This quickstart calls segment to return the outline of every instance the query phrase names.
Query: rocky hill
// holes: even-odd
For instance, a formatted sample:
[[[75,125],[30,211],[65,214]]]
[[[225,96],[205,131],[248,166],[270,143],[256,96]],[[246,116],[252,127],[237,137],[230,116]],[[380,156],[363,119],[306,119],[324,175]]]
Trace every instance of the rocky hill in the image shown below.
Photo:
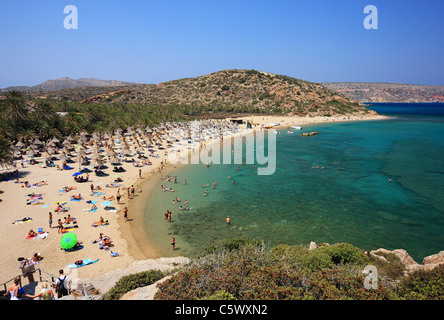
[[[64,77],[58,79],[52,80],[48,80],[40,84],[30,87],[24,86],[10,87],[2,89],[0,91],[8,91],[12,90],[23,91],[54,91],[71,88],[82,87],[107,87],[124,86],[133,85],[134,83],[112,80],[103,80],[91,78],[86,78],[72,79],[68,77]]]
[[[327,88],[323,85],[286,76],[253,70],[224,70],[193,78],[186,78],[155,84],[140,84],[92,79],[84,79],[74,80],[66,78],[46,82],[38,86],[30,87],[35,89],[26,91],[26,95],[33,98],[71,101],[82,103],[116,103],[158,106],[179,106],[191,109],[204,107],[206,111],[225,112],[253,112],[273,114],[302,115],[317,116],[363,114],[374,113],[358,102],[351,99],[340,92]],[[36,90],[37,87],[46,89],[42,91]],[[59,87],[66,87],[60,90],[54,90]],[[77,87],[65,88],[72,85]]]
[[[414,102],[444,102],[444,86],[436,86],[418,85],[394,83],[377,83],[355,82],[331,82],[327,83],[320,83],[325,87],[343,94],[353,100],[361,102]]]
[[[311,114],[316,115],[366,113],[371,112],[358,103],[335,91],[326,88],[322,85],[282,75],[278,75],[254,70],[225,70],[194,78],[185,78],[152,85],[140,86],[122,94],[114,95],[106,95],[94,97],[94,102],[121,102],[154,105],[176,105],[226,107],[240,108],[245,107],[277,114],[295,114],[302,115]]]

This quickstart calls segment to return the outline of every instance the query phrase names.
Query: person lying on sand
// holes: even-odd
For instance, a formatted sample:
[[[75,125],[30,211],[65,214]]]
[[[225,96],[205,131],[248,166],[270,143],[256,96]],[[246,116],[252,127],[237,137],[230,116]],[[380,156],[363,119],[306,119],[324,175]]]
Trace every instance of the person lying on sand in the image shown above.
[[[43,258],[40,253],[36,253],[38,252],[34,253],[33,258],[32,256],[32,261],[33,263],[37,263],[41,261],[42,259],[43,261]]]
[[[108,250],[109,248],[109,247],[113,246],[112,241],[110,237],[106,236],[102,233],[100,233],[99,238],[96,240],[92,241],[92,243],[98,243],[101,250],[102,249]]]
[[[76,200],[81,200],[82,198],[80,192],[79,195],[76,196],[76,195],[71,196],[71,199]]]
[[[108,196],[110,197],[103,196],[102,199],[105,200],[111,200],[111,201],[115,199],[114,196]]]
[[[109,224],[108,220],[106,220],[102,217],[100,217],[100,220],[96,222],[95,222],[91,225],[94,227],[96,226],[107,225]]]

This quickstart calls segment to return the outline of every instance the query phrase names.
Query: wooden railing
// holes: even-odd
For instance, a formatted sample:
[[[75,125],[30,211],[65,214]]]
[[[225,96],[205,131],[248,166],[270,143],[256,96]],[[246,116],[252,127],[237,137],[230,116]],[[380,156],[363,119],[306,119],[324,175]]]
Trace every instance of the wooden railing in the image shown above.
[[[39,280],[37,280],[41,282],[44,281],[52,283],[50,284],[55,284],[55,282],[56,276],[55,276],[48,272],[40,268],[36,269],[34,265],[32,265],[22,269],[22,274],[19,275],[9,280],[2,284],[1,284],[6,292],[8,289],[8,283],[13,282],[15,279],[20,278],[20,281],[22,277],[28,279],[29,283],[34,282],[34,275],[37,271],[38,272]],[[22,285],[21,280],[19,286],[22,287]],[[47,279],[50,278],[50,281]]]

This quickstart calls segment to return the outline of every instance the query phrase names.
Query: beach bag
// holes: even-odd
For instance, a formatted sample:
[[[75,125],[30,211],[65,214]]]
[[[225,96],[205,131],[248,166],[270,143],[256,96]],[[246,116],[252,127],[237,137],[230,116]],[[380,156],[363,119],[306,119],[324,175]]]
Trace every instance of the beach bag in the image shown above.
[[[68,289],[65,286],[66,275],[65,277],[64,275],[63,281],[59,276],[58,281],[57,291],[62,291]]]
[[[21,298],[21,297],[25,292],[24,288],[20,288],[18,289],[17,298]]]

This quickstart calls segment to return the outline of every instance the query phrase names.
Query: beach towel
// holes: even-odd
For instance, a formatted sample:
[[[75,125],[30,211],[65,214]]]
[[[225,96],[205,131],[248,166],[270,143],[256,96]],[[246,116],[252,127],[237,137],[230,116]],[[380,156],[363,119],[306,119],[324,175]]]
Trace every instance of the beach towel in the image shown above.
[[[34,237],[27,236],[25,239],[45,239],[47,237],[48,233],[49,232],[44,232],[46,233],[41,233]]]
[[[38,200],[43,199],[42,196],[32,196],[28,199],[29,201],[34,200]]]
[[[91,226],[95,227],[106,226],[110,224],[106,222],[102,224],[100,223],[95,223]]]
[[[64,187],[63,189],[58,191],[60,193],[66,193],[72,190],[74,190],[78,188],[76,187],[71,186],[69,191],[65,191]]]
[[[27,205],[34,205],[45,204],[41,201],[39,200],[33,200],[35,201],[28,202]]]
[[[99,192],[95,192],[89,195],[94,196],[100,196],[106,194],[104,193]]]
[[[32,218],[28,217],[25,217],[25,218],[18,220],[13,221],[12,224],[19,224],[26,223],[32,221]]]
[[[96,206],[95,208],[91,208],[83,209],[84,212],[96,212],[98,208]]]
[[[92,264],[98,262],[99,259],[97,259],[93,261],[89,258],[81,261],[78,261],[78,263],[68,264],[68,267],[71,269],[77,268]]]
[[[83,198],[79,199],[75,199],[71,198],[70,201],[79,201],[83,200]]]
[[[47,204],[42,207],[42,208],[46,208],[50,205],[48,204]]]
[[[78,225],[73,223],[68,223],[70,224],[63,224],[63,229],[61,230],[65,230],[65,231],[69,229],[73,229],[78,228]]]
[[[73,248],[69,249],[63,249],[64,251],[69,252],[77,251],[83,249],[83,245],[80,245]]]

